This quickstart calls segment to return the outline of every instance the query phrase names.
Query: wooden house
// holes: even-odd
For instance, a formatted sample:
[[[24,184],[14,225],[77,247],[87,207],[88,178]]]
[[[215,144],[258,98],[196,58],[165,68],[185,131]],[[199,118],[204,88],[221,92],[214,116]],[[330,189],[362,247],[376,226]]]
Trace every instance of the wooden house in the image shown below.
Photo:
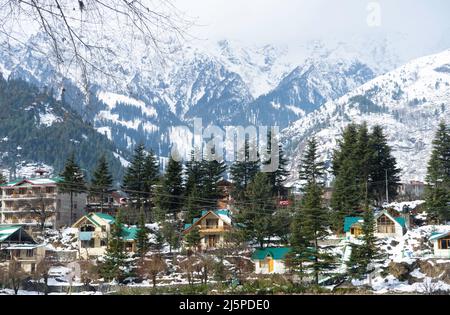
[[[385,210],[380,212],[375,215],[375,236],[382,238],[387,237],[399,237],[403,236],[406,232],[406,225],[405,218],[401,217],[395,217],[391,215],[388,211]],[[363,217],[344,217],[344,232],[348,239],[360,237],[363,233],[362,228],[364,221]]]
[[[84,258],[102,256],[106,251],[111,234],[113,225],[115,224],[115,218],[109,214],[101,213],[91,213],[84,216],[77,221],[72,227],[78,230],[78,244],[80,251],[80,255]],[[126,249],[130,252],[135,252],[135,241],[137,232],[137,228],[131,228],[122,226],[122,237],[126,244]]]
[[[200,245],[203,250],[214,249],[224,245],[225,241],[225,234],[229,232],[232,228],[232,221],[230,211],[222,209],[223,210],[202,211],[201,217],[194,219],[192,224],[186,224],[183,231],[183,235],[187,235],[195,228],[199,228],[199,233],[201,237],[201,241]]]
[[[14,261],[18,262],[21,268],[26,272],[32,273],[36,270],[36,266],[40,263],[45,256],[45,246],[42,244],[38,244],[25,230],[22,225],[0,225],[0,263],[4,263],[9,264],[10,261]]]

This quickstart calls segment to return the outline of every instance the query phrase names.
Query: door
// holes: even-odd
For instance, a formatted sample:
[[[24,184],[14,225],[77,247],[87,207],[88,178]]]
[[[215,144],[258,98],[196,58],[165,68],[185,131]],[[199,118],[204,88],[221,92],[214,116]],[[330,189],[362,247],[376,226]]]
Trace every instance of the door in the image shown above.
[[[272,257],[267,257],[268,263],[268,269],[269,273],[272,273],[274,270],[274,261]]]

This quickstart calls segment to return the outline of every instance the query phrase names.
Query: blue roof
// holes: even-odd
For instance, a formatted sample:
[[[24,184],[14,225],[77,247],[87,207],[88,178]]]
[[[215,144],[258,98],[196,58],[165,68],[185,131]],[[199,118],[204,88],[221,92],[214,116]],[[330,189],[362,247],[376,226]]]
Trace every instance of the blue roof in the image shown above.
[[[184,227],[184,229],[187,229],[193,225],[191,224],[185,224]]]
[[[401,217],[398,217],[394,219],[403,227],[406,227],[406,223],[405,218]]]
[[[356,223],[364,219],[361,217],[345,217],[344,220],[344,232],[349,232],[352,226]]]
[[[285,259],[287,254],[291,251],[291,247],[283,247],[277,248],[273,247],[269,247],[267,248],[262,248],[256,249],[252,256],[252,259],[257,260],[262,260],[269,256],[276,260],[278,260]]]

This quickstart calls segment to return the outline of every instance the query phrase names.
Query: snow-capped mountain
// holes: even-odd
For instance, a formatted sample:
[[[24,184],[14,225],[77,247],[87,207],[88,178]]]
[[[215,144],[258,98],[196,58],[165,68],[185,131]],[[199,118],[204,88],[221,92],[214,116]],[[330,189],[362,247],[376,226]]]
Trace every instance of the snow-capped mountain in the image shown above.
[[[376,124],[383,126],[388,137],[389,144],[393,147],[393,153],[402,171],[402,180],[424,180],[426,173],[426,166],[431,152],[432,142],[436,128],[442,119],[450,124],[450,49],[441,53],[416,59],[393,71],[376,78],[334,101],[329,101],[316,111],[300,119],[283,131],[283,136],[294,157],[292,169],[296,170],[306,141],[310,136],[315,135],[319,141],[321,154],[327,162],[331,160],[332,152],[343,130],[350,122],[361,123],[366,121],[370,127]],[[291,179],[295,181],[296,171]]]
[[[315,41],[293,47],[280,47],[272,45],[248,46],[238,42],[225,40],[217,42],[203,41],[180,44],[174,41],[169,48],[170,54],[160,63],[154,54],[140,44],[130,45],[111,37],[100,38],[99,43],[113,40],[117,43],[115,53],[106,53],[95,65],[114,76],[103,75],[97,72],[88,73],[88,82],[84,81],[76,64],[66,66],[62,72],[60,65],[49,56],[39,53],[50,49],[42,38],[42,33],[29,38],[29,45],[0,51],[0,71],[7,77],[23,79],[41,88],[50,88],[57,99],[61,98],[76,110],[102,134],[106,134],[120,149],[131,149],[136,143],[143,142],[162,156],[166,156],[172,143],[189,139],[189,135],[182,136],[176,127],[191,124],[194,118],[202,118],[204,125],[213,124],[222,127],[226,125],[277,125],[284,129],[290,123],[319,108],[328,101],[338,98],[378,75],[399,66],[402,61],[393,48],[393,40],[382,38],[354,40],[352,45],[336,41]],[[138,42],[130,39],[125,42]]]
[[[302,66],[297,67],[285,77],[281,81],[277,87],[269,93],[260,97],[252,103],[249,107],[252,114],[251,121],[256,124],[270,125],[275,124],[283,128],[288,126],[289,122],[293,121],[317,109],[327,101],[335,99],[341,96],[368,81],[374,77],[373,71],[367,65],[363,64],[357,60],[329,59],[323,59],[319,60],[315,59],[307,59]]]

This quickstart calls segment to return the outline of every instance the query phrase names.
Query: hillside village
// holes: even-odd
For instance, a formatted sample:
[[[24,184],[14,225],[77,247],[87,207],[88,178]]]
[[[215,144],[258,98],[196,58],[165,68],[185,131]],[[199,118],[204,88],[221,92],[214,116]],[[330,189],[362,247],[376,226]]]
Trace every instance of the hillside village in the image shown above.
[[[432,156],[428,162],[427,182],[401,182],[398,169],[381,127],[369,130],[365,124],[347,126],[334,153],[332,166],[328,171],[317,154],[317,143],[314,137],[310,139],[301,159],[299,174],[300,189],[284,186],[284,180],[289,174],[282,147],[279,148],[280,167],[273,173],[261,173],[260,166],[268,161],[236,161],[229,167],[223,162],[191,159],[185,163],[170,159],[162,175],[154,154],[142,145],[136,147],[133,159],[119,188],[114,187],[106,158],[100,157],[91,181],[87,183],[73,155],[67,162],[63,172],[52,177],[43,169],[36,169],[34,177],[8,181],[4,178],[1,187],[0,228],[0,294],[97,294],[228,293],[232,294],[281,293],[328,293],[392,294],[397,293],[437,294],[450,292],[450,128],[442,122],[435,137]],[[325,172],[331,172],[333,179],[328,187],[325,182]],[[243,149],[248,157],[248,142]]]

